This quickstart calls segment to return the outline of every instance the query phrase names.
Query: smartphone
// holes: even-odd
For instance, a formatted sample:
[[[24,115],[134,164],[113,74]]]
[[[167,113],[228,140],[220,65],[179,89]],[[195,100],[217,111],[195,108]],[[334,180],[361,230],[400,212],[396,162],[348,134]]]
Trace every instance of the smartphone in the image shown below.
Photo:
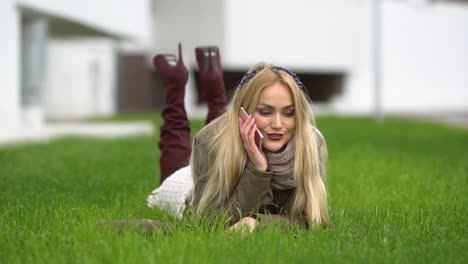
[[[261,150],[262,146],[262,145],[263,136],[257,127],[255,135],[255,142],[259,150]],[[248,119],[249,115],[246,110],[242,107],[240,109],[240,116],[244,122]]]

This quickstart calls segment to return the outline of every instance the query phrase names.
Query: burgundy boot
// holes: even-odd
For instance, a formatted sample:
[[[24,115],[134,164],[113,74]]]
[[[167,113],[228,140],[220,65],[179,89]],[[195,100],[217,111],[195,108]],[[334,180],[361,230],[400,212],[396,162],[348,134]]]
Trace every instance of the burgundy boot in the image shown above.
[[[185,88],[188,78],[188,72],[183,63],[182,57],[181,44],[178,45],[179,57],[176,62],[176,55],[167,55],[159,54],[153,58],[153,63],[160,75],[165,93],[165,105],[162,114],[164,120],[164,124],[161,128],[160,140],[159,144],[160,152],[160,181],[161,183],[174,172],[179,169],[188,165],[191,153],[190,130],[189,123],[184,104]]]
[[[208,114],[205,123],[207,124],[224,113],[227,104],[225,88],[223,77],[223,72],[221,64],[221,60],[218,47],[198,47],[195,49],[196,57],[199,68],[201,84],[202,85],[203,97],[208,106]]]

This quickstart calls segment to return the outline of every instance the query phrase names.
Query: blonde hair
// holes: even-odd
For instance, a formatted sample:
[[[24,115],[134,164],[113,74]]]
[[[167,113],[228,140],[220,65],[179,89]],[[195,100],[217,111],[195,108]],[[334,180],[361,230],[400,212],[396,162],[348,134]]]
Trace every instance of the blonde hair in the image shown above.
[[[315,131],[315,123],[312,110],[307,97],[290,74],[281,70],[272,70],[273,64],[260,63],[251,68],[251,72],[255,69],[262,68],[235,91],[227,111],[203,129],[200,133],[208,133],[205,137],[210,139],[210,144],[204,144],[203,155],[191,155],[191,165],[201,162],[211,162],[205,175],[196,175],[198,179],[206,177],[207,182],[195,207],[195,212],[197,216],[207,213],[215,212],[225,205],[234,189],[246,164],[247,158],[239,132],[238,118],[240,107],[244,107],[249,113],[253,113],[263,90],[267,87],[279,82],[289,88],[295,107],[295,115],[296,125],[294,137],[296,141],[294,168],[294,176],[296,184],[290,215],[293,219],[304,219],[310,225],[323,225],[327,227],[329,223],[327,204],[327,193],[323,175],[327,156],[325,142],[323,142],[319,158],[318,141]],[[209,129],[214,126],[219,129]]]

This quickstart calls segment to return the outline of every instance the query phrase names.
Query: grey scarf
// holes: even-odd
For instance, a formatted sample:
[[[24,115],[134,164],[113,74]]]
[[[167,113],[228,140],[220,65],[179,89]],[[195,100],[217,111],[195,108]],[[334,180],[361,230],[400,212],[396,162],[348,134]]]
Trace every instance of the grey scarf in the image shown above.
[[[271,184],[272,190],[285,190],[290,189],[296,187],[293,174],[294,168],[295,141],[296,140],[291,139],[288,143],[286,147],[282,152],[278,153],[265,153],[269,168],[273,173]]]

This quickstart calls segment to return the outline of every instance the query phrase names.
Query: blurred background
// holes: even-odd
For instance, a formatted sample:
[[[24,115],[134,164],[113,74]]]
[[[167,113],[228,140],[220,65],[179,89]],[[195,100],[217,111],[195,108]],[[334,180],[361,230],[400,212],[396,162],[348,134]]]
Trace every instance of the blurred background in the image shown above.
[[[381,121],[384,116],[409,116],[464,120],[468,119],[468,1],[414,0],[218,0],[1,0],[0,5],[0,32],[2,39],[0,46],[0,139],[8,140],[24,133],[40,133],[56,122],[84,120],[97,117],[107,117],[122,113],[157,112],[161,110],[164,96],[159,78],[150,60],[157,53],[177,53],[177,42],[182,43],[185,63],[191,74],[187,88],[186,107],[191,117],[202,117],[206,111],[197,82],[197,68],[194,53],[195,46],[218,45],[221,53],[227,92],[235,86],[245,72],[256,62],[265,61],[288,67],[297,73],[308,88],[317,114],[373,116]]]

